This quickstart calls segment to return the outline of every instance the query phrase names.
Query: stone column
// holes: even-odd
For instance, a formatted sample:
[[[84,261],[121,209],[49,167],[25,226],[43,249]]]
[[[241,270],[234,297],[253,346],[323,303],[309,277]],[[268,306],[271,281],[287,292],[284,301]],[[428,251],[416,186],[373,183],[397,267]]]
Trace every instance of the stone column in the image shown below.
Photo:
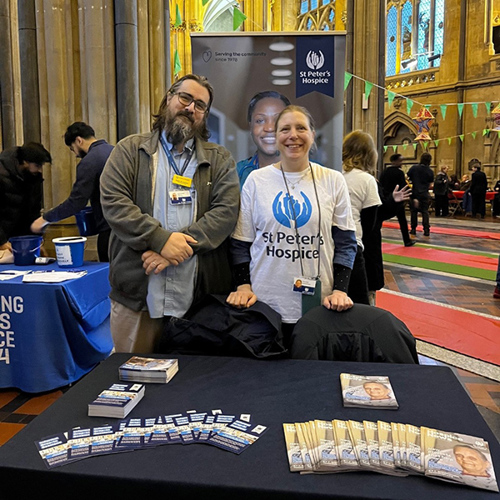
[[[22,107],[24,138],[25,142],[41,142],[40,105],[37,51],[36,26],[35,3],[31,0],[18,0],[18,14],[20,57],[22,102]]]
[[[118,139],[140,132],[139,112],[139,87],[138,54],[138,35],[137,0],[132,0],[115,2],[115,20],[116,54],[117,101]]]
[[[164,44],[169,41],[168,32],[168,3],[161,0],[150,0],[149,5],[149,50],[150,96],[150,109],[151,113],[156,113],[169,85],[170,79],[168,78],[167,69],[169,69],[169,47]]]

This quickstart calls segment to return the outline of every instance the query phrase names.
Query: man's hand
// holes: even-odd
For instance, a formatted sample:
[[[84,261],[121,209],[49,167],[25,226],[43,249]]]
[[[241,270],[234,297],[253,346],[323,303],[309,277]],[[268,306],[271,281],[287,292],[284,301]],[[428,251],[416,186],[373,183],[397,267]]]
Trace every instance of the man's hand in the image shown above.
[[[159,254],[156,252],[149,250],[142,254],[143,267],[145,270],[146,275],[150,275],[151,273],[158,274],[166,268],[170,263]]]
[[[8,250],[12,251],[12,247],[10,242],[8,241],[1,245],[0,246],[0,250]]]
[[[339,290],[334,290],[331,295],[325,297],[323,304],[327,309],[339,311],[344,311],[349,309],[353,306],[353,302],[349,296],[346,293]]]
[[[408,185],[404,186],[401,190],[398,185],[397,184],[392,194],[394,201],[398,203],[409,199],[412,191],[410,187]]]
[[[177,265],[190,258],[193,254],[193,248],[189,245],[199,243],[193,238],[186,234],[178,232],[173,232],[160,252],[162,257],[166,259],[170,264]]]
[[[238,286],[236,292],[231,292],[226,300],[227,303],[237,308],[247,308],[253,305],[257,300],[257,296],[253,292],[250,284],[245,284]]]
[[[38,217],[31,225],[31,231],[36,234],[38,233],[42,233],[45,226],[46,226],[50,223],[43,218],[44,217]]]

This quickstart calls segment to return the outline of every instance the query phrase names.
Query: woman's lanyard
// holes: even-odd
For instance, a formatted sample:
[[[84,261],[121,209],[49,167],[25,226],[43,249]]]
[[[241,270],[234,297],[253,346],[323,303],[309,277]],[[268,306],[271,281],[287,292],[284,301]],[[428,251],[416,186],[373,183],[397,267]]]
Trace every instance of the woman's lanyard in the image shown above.
[[[284,171],[280,161],[280,167],[290,203],[292,209],[294,224],[296,240],[302,276],[304,276],[304,271],[302,255],[300,249],[300,235],[298,231],[297,224],[297,218],[294,205],[290,192]],[[309,163],[309,167],[312,177],[318,211],[319,226],[318,241],[318,272],[315,278],[318,279],[320,278],[320,264],[321,254],[320,250],[321,240],[321,211],[320,207],[319,198],[315,181],[313,170],[310,162]]]
[[[160,141],[164,151],[166,155],[170,166],[175,173],[172,180],[173,183],[179,185],[186,187],[191,187],[192,179],[184,176],[184,172],[185,172],[191,160],[194,153],[194,145],[185,161],[181,169],[179,169],[164,137],[160,134]]]

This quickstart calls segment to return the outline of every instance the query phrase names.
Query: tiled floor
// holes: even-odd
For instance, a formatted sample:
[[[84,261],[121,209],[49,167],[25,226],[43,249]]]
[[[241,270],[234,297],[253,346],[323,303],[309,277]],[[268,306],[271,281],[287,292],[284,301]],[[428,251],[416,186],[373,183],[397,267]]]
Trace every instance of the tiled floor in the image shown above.
[[[494,283],[476,279],[470,279],[391,264],[386,264],[385,268],[386,288],[390,290],[400,292],[438,302],[464,308],[474,312],[496,316],[500,316],[500,300],[492,298]],[[14,435],[61,396],[69,387],[46,393],[31,395],[14,390],[0,390],[0,446]],[[478,376],[464,370],[453,368],[458,378],[499,440],[500,438],[500,383]],[[500,244],[499,240],[473,239],[455,236],[433,234],[431,228],[431,238],[418,237],[419,243],[426,243],[436,245],[496,253],[500,253]],[[438,219],[431,220],[432,225],[500,232],[500,219],[487,218],[483,221],[475,221],[468,218]],[[399,229],[383,229],[383,237],[394,240],[401,240]],[[423,356],[420,356],[420,364],[445,364]]]

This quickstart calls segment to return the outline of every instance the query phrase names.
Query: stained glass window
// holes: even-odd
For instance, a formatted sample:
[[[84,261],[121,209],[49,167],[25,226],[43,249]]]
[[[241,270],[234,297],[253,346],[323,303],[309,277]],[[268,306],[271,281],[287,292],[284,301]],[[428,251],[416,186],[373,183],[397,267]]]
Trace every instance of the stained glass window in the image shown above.
[[[440,56],[443,52],[444,28],[444,0],[407,0],[403,3],[395,0],[388,0],[387,9],[386,76],[392,76],[399,73],[406,73],[417,70],[423,70],[440,65]]]
[[[309,4],[308,0],[302,0],[301,4],[300,13],[301,15],[307,13],[309,9]]]
[[[298,30],[321,31],[326,31],[338,29],[345,29],[345,26],[336,27],[335,4],[335,0],[301,0],[300,5],[300,12],[298,22]]]

